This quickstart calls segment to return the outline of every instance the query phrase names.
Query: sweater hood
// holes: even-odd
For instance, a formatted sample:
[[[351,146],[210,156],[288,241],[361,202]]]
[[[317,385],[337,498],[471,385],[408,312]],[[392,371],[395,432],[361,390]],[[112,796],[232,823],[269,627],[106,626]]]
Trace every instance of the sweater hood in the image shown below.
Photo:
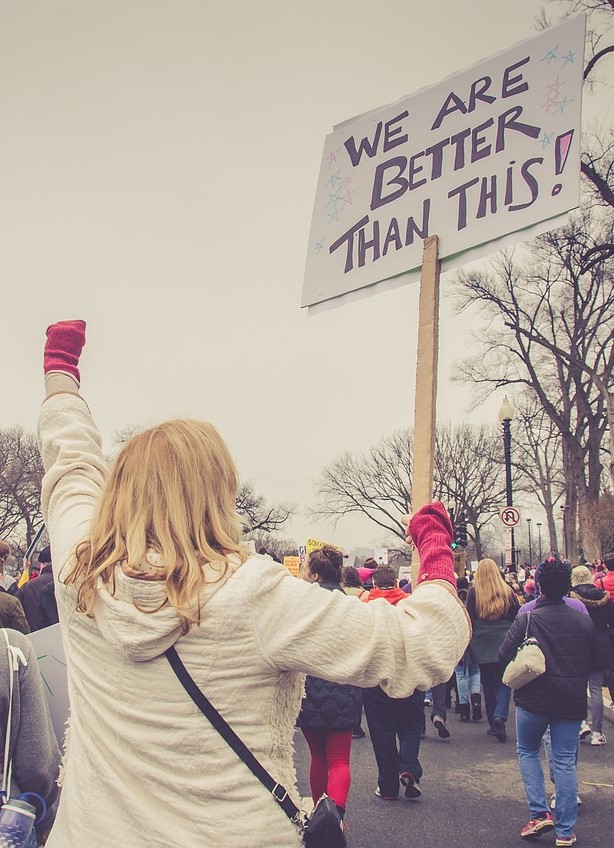
[[[120,564],[115,567],[115,587],[104,585],[100,579],[94,609],[94,618],[104,638],[118,649],[131,661],[147,661],[160,655],[178,640],[181,634],[181,624],[175,608],[168,602],[166,581],[138,578],[125,574]],[[201,617],[206,616],[205,608],[207,604],[242,565],[239,556],[231,556],[226,572],[219,566],[208,563],[203,566],[206,581],[199,598]]]
[[[399,601],[407,599],[407,595],[401,588],[396,587],[391,589],[381,589],[375,588],[370,591],[368,597],[364,599],[367,602],[374,600],[378,598],[383,598],[395,606]]]
[[[598,607],[605,606],[610,598],[609,593],[592,584],[579,584],[573,588],[570,593],[570,597],[575,598],[581,601],[588,607]]]

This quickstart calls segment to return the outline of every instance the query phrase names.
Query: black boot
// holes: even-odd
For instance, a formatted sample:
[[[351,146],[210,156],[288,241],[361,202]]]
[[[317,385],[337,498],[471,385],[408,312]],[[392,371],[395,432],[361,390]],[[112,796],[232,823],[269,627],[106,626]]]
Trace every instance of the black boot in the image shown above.
[[[471,708],[469,704],[460,704],[459,707],[460,717],[460,721],[464,723],[471,721],[470,712]]]
[[[472,720],[475,721],[479,721],[482,719],[481,698],[481,693],[472,693],[471,698]]]

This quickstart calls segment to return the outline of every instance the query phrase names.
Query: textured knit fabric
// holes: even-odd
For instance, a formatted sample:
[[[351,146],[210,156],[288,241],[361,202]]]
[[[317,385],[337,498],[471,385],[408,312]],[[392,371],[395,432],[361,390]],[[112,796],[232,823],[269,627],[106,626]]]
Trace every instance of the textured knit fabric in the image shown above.
[[[420,553],[420,566],[418,576],[418,584],[428,580],[445,580],[456,587],[456,575],[454,571],[454,563],[451,545],[454,535],[448,512],[441,502],[434,502],[420,510],[413,516],[409,526],[409,532]]]
[[[176,613],[165,601],[165,582],[131,579],[117,566],[115,597],[101,584],[93,619],[76,611],[75,588],[62,583],[73,548],[86,534],[107,471],[99,436],[85,402],[77,395],[58,394],[44,402],[38,428],[45,473],[42,495],[43,511],[53,551],[57,601],[67,660],[71,716],[70,738],[58,816],[46,848],[184,848],[191,845],[207,848],[298,848],[301,842],[295,828],[265,790],[190,701],[162,654],[172,643],[198,685],[275,778],[297,799],[293,761],[293,734],[306,674],[361,686],[381,685],[396,698],[448,679],[467,644],[470,629],[466,613],[449,584],[428,582],[395,608],[381,599],[366,605],[340,591],[329,592],[293,577],[286,568],[266,557],[251,556],[226,582],[211,587],[204,599],[201,624],[182,637]]]
[[[55,812],[54,804],[58,793],[57,780],[60,763],[60,754],[49,714],[46,698],[35,652],[28,638],[13,630],[7,630],[10,645],[23,652],[27,665],[20,664],[17,674],[9,668],[8,653],[4,635],[0,634],[0,772],[3,765],[2,760],[4,749],[9,703],[9,683],[11,673],[16,677],[13,698],[10,753],[13,767],[13,781],[10,796],[15,797],[22,792],[36,792],[44,798],[49,808],[48,815],[39,825],[40,834],[49,829]]]
[[[79,384],[80,376],[78,366],[79,360],[85,341],[85,322],[80,320],[73,321],[62,321],[50,326],[47,330],[47,338],[45,343],[43,364],[45,373],[57,371],[68,372]]]
[[[531,615],[529,635],[535,637],[546,658],[546,673],[514,692],[514,700],[517,705],[534,714],[572,720],[587,718],[587,682],[596,652],[594,627],[589,617],[561,602],[541,597]],[[519,615],[510,630],[499,652],[499,659],[502,665],[507,665],[524,639],[526,628],[526,615]]]

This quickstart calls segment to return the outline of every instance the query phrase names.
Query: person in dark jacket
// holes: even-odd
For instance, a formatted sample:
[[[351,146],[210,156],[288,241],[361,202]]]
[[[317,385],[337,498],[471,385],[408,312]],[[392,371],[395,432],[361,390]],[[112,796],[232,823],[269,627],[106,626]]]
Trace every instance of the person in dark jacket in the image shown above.
[[[529,635],[536,638],[546,660],[546,670],[543,675],[515,691],[518,760],[531,817],[521,832],[522,838],[534,838],[552,829],[556,831],[556,847],[571,846],[576,840],[574,830],[577,818],[577,788],[576,759],[580,724],[587,714],[587,681],[596,653],[595,630],[590,617],[566,605],[562,599],[571,589],[570,570],[561,560],[552,558],[539,565],[537,581],[541,595],[529,618]],[[556,799],[556,826],[549,812],[540,755],[541,739],[550,728]],[[505,667],[511,660],[526,636],[527,616],[522,614],[512,625],[499,652],[500,661]]]
[[[18,597],[23,607],[31,632],[35,632],[41,628],[39,617],[40,598],[45,586],[53,581],[52,567],[50,546],[46,546],[38,555],[38,561],[40,565],[40,572],[36,579],[26,582],[21,588],[18,593]]]
[[[335,803],[343,819],[351,782],[350,765],[350,754],[353,728],[359,723],[361,706],[360,691],[354,686],[335,683],[308,675],[306,679],[305,692],[297,722],[308,744],[311,756],[310,773],[310,786],[314,805],[325,792]],[[308,576],[325,590],[343,592],[341,581],[343,561],[343,553],[330,545],[311,553],[308,562]]]
[[[608,592],[593,584],[591,572],[586,566],[579,566],[573,569],[571,576],[572,590],[570,596],[583,602],[595,627],[597,655],[589,679],[592,721],[591,746],[601,746],[607,742],[603,729],[604,710],[602,689],[604,685],[614,686],[614,653],[609,632],[614,626],[614,603],[611,599]]]
[[[39,628],[42,629],[53,625],[59,623],[59,617],[57,603],[55,595],[55,585],[53,580],[44,587],[40,596],[39,611]]]
[[[399,783],[404,786],[405,797],[415,801],[422,793],[418,785],[423,775],[423,770],[419,760],[420,743],[425,730],[424,692],[417,690],[407,698],[390,698],[379,685],[362,691],[367,722],[378,768],[378,782],[375,792],[376,796],[384,800],[397,800],[399,793]],[[389,566],[383,565],[376,568],[373,574],[374,587],[364,601],[368,603],[382,597],[393,606],[408,596],[397,584],[395,571]],[[397,736],[400,744],[397,749]]]
[[[0,627],[13,629],[23,634],[30,634],[30,629],[21,604],[17,597],[13,596],[3,589],[0,589]]]

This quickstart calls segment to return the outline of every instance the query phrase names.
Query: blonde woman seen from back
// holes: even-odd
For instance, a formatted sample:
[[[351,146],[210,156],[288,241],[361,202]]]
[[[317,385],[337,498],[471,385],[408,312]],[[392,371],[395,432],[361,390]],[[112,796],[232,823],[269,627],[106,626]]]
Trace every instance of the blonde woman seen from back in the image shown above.
[[[511,690],[503,684],[501,679],[503,670],[498,661],[498,653],[508,631],[518,612],[519,603],[511,588],[505,581],[494,559],[486,558],[479,561],[473,584],[469,590],[467,598],[467,611],[471,619],[473,631],[467,655],[468,661],[479,665],[486,712],[489,724],[488,733],[495,736],[501,743],[507,740],[506,723],[508,717]]]
[[[306,674],[360,686],[382,685],[391,696],[400,697],[448,679],[468,642],[471,625],[455,593],[449,517],[442,503],[429,504],[412,518],[408,529],[421,554],[420,585],[411,597],[397,605],[369,603],[301,581],[268,557],[248,556],[242,547],[235,505],[238,475],[224,441],[211,424],[182,420],[167,422],[127,441],[109,471],[90,409],[80,394],[79,358],[85,341],[85,322],[68,320],[48,328],[44,356],[46,395],[39,418],[39,437],[45,470],[42,494],[43,510],[54,555],[57,602],[67,661],[71,719],[60,806],[47,848],[184,848],[188,846],[299,848],[302,842],[296,826],[193,704],[172,671],[163,652],[173,645],[198,686],[269,772],[298,801],[293,761],[293,736]]]

